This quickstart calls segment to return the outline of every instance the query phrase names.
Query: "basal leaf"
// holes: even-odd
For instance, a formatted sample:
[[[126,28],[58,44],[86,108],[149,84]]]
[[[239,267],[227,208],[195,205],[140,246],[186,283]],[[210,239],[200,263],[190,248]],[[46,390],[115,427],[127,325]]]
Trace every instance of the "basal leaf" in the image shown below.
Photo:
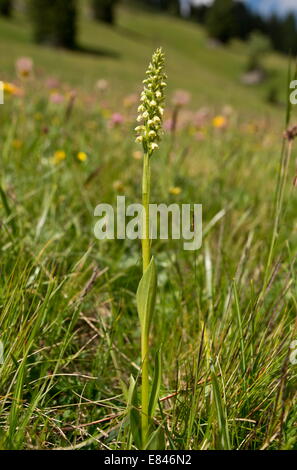
[[[147,443],[145,447],[145,450],[164,450],[166,445],[165,440],[164,432],[162,428],[158,427],[155,431],[152,432],[148,439]]]
[[[154,375],[151,392],[150,394],[149,409],[149,416],[153,418],[155,411],[157,405],[160,392],[161,382],[161,350],[160,350],[156,353],[155,362]]]
[[[130,423],[130,427],[134,442],[137,448],[140,449],[142,444],[141,439],[141,414],[138,408],[139,404],[138,405],[137,383],[131,375],[130,380],[130,385],[128,395],[129,415]]]
[[[151,323],[155,306],[157,283],[157,277],[155,263],[154,258],[152,258],[150,264],[144,274],[139,284],[136,296],[138,313],[142,330],[147,332],[148,335]]]

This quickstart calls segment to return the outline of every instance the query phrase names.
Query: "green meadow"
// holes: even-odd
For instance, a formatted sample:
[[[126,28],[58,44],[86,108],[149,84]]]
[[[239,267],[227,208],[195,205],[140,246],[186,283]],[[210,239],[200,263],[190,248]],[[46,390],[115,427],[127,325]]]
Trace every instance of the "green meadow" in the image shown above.
[[[161,350],[161,382],[154,422],[163,435],[162,448],[202,450],[297,450],[296,372],[297,308],[296,273],[297,230],[296,209],[296,144],[291,134],[284,136],[284,130],[296,124],[296,110],[288,105],[289,59],[272,53],[263,59],[268,78],[260,85],[244,86],[241,81],[247,62],[247,46],[237,41],[226,47],[211,45],[203,30],[193,23],[144,10],[119,8],[117,27],[110,27],[91,21],[85,3],[81,2],[78,50],[69,52],[34,45],[26,16],[21,11],[11,20],[0,19],[0,80],[4,82],[4,104],[0,108],[0,339],[3,349],[0,371],[0,449],[55,449],[124,450],[136,448],[126,390],[131,376],[141,377],[140,332],[135,295],[142,274],[141,243],[137,240],[96,240],[94,209],[100,202],[116,206],[117,196],[126,196],[127,204],[141,202],[142,152],[135,140],[136,117],[142,83],[152,52],[161,45],[166,55],[167,87],[162,141],[151,159],[151,201],[158,204],[203,204],[203,243],[198,251],[184,251],[182,240],[154,240],[151,247],[158,275],[156,304],[150,336],[150,384],[153,380],[155,353]],[[22,56],[33,60],[29,76],[23,76],[16,63]],[[267,98],[271,87],[278,89],[279,103],[272,105]]]

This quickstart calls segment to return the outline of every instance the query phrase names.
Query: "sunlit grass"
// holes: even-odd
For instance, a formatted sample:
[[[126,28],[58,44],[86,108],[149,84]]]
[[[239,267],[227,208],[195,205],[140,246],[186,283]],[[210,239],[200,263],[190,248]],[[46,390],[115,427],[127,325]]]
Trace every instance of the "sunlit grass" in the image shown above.
[[[221,65],[220,74],[214,76],[206,51],[201,53],[201,65],[189,49],[185,55],[174,31],[179,31],[188,46],[194,36],[202,43],[202,32],[179,21],[157,17],[151,30],[156,38],[137,42],[127,34],[86,22],[82,43],[94,45],[93,32],[104,31],[110,40],[110,46],[123,54],[117,59],[39,49],[29,42],[28,29],[22,17],[0,29],[10,52],[0,58],[5,80],[16,83],[25,93],[19,97],[6,91],[5,105],[0,107],[1,172],[0,176],[1,266],[0,289],[0,339],[4,345],[4,363],[0,368],[0,448],[5,449],[81,448],[86,449],[127,449],[135,446],[129,437],[127,406],[123,385],[127,387],[131,376],[140,377],[142,364],[139,355],[140,336],[135,293],[142,273],[141,246],[134,241],[97,241],[93,235],[95,206],[103,201],[115,204],[117,194],[124,194],[132,203],[141,201],[142,154],[133,139],[137,104],[134,94],[141,86],[143,72],[154,42],[169,34],[165,44],[170,82],[164,119],[165,133],[157,158],[151,159],[151,202],[191,202],[203,204],[203,247],[197,252],[185,252],[178,241],[154,241],[154,255],[158,273],[158,296],[149,346],[152,358],[162,345],[162,386],[154,423],[163,430],[167,449],[296,449],[296,366],[289,361],[290,343],[296,339],[296,189],[292,184],[296,171],[294,159],[290,161],[283,182],[281,221],[273,233],[275,209],[279,210],[280,198],[275,206],[279,161],[285,124],[284,109],[271,110],[258,98],[261,93],[243,88],[236,81],[240,61],[232,51],[216,55],[218,59],[234,61],[234,76]],[[136,13],[123,11],[119,23],[148,35],[151,16],[147,13],[134,22]],[[34,76],[25,81],[16,79],[14,61],[19,55],[34,57]],[[191,93],[188,103],[181,106],[175,133],[170,125],[175,107],[172,101],[175,87]],[[54,87],[46,82],[54,76],[61,79]],[[108,82],[96,87],[96,80],[105,78]],[[225,94],[226,82],[234,93]],[[75,85],[76,96],[70,93]]]

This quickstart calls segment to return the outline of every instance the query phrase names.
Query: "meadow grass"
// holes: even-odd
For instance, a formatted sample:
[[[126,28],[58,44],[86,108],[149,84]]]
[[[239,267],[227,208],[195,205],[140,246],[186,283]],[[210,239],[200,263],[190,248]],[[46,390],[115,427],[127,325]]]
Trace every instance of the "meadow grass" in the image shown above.
[[[285,109],[273,109],[263,102],[261,91],[242,88],[236,79],[243,57],[234,50],[209,53],[204,47],[202,31],[177,20],[123,9],[119,19],[125,33],[82,20],[82,43],[96,47],[95,36],[105,33],[110,48],[120,52],[120,59],[40,49],[29,42],[28,26],[21,15],[12,25],[1,20],[1,71],[5,80],[15,80],[14,59],[23,54],[35,58],[35,78],[16,82],[26,95],[8,96],[0,110],[1,174],[1,240],[0,339],[5,346],[0,378],[0,449],[132,449],[125,393],[130,376],[139,377],[142,366],[139,355],[140,333],[135,296],[142,269],[140,244],[128,240],[99,241],[94,238],[94,207],[101,202],[115,203],[117,194],[125,194],[129,202],[140,202],[142,163],[133,137],[137,105],[129,95],[139,89],[147,61],[156,42],[165,45],[169,83],[165,122],[173,115],[172,94],[176,87],[192,92],[192,100],[181,109],[175,135],[167,130],[159,150],[152,160],[151,202],[194,202],[203,204],[203,247],[198,252],[185,252],[180,242],[159,240],[154,243],[154,255],[158,273],[158,294],[150,344],[152,358],[162,344],[162,385],[154,422],[163,429],[167,449],[296,449],[296,366],[290,360],[292,341],[296,340],[296,191],[292,184],[295,173],[294,143],[283,139]],[[54,91],[47,88],[44,81],[53,74],[63,80]],[[93,84],[100,77],[110,81],[110,90],[101,93]],[[286,77],[283,58],[270,57],[281,70],[280,77]],[[201,41],[198,56],[194,54],[193,40]],[[64,96],[61,104],[52,99],[53,92]],[[75,86],[77,95],[73,104],[70,92]],[[78,159],[78,152],[86,153],[86,161]],[[139,42],[133,34],[145,35]],[[206,109],[194,113],[202,104]]]

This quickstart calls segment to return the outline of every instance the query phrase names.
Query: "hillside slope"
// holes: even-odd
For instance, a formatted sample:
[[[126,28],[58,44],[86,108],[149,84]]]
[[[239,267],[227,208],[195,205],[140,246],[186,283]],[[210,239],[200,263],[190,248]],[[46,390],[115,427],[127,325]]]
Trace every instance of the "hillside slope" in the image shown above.
[[[269,56],[265,62],[271,77],[264,86],[248,88],[239,83],[246,61],[246,46],[238,43],[228,48],[219,47],[213,48],[209,46],[204,31],[197,25],[159,14],[121,8],[118,17],[118,26],[114,28],[89,20],[86,12],[82,12],[79,28],[79,41],[81,50],[75,52],[59,51],[34,45],[31,41],[30,28],[26,18],[20,15],[11,22],[0,19],[0,78],[9,78],[13,75],[15,59],[20,56],[29,56],[33,58],[39,71],[65,80],[76,86],[91,88],[99,78],[105,78],[109,80],[115,92],[114,97],[135,91],[138,87],[149,56],[156,46],[163,45],[167,55],[167,67],[171,89],[182,88],[192,92],[194,105],[214,104],[219,106],[226,103],[253,111],[277,114],[278,110],[264,103],[270,85],[274,82],[282,93],[285,87],[287,63],[285,59],[275,55]]]

